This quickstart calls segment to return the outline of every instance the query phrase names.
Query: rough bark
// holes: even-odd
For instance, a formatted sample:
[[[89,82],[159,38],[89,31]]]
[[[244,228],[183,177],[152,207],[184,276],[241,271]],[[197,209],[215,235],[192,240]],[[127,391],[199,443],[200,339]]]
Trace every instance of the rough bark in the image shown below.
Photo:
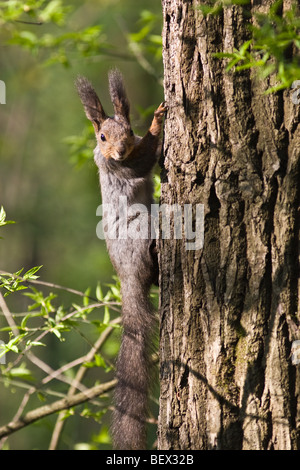
[[[200,2],[189,0],[162,0],[164,17],[163,46],[165,99],[169,109],[165,124],[164,153],[162,176],[162,204],[203,203],[205,208],[205,236],[203,250],[186,251],[184,240],[161,240],[159,250],[160,272],[160,372],[161,388],[158,449],[300,449],[300,433],[299,367],[291,363],[291,342],[300,337],[298,326],[299,316],[299,182],[300,148],[299,105],[292,103],[290,90],[270,95],[262,94],[271,83],[256,80],[252,72],[226,73],[224,63],[212,57],[212,53],[237,49],[250,37],[242,7],[227,7],[221,15],[204,17],[196,8]],[[267,8],[267,2],[257,1],[255,8]]]

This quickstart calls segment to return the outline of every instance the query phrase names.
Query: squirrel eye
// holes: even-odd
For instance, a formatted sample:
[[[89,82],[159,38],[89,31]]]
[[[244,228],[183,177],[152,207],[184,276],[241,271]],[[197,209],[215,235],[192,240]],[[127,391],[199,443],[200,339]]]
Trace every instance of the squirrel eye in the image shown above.
[[[131,128],[130,130],[130,135],[133,136],[134,134],[133,130]]]
[[[105,141],[106,139],[105,135],[103,134],[102,133],[100,137],[102,141]]]

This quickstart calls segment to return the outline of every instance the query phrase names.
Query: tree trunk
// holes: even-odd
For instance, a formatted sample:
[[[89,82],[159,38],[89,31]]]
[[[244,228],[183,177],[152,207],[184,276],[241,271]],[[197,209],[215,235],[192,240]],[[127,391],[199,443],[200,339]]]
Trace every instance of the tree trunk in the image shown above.
[[[161,204],[204,204],[204,247],[199,250],[185,250],[185,240],[164,239],[160,241],[159,251],[160,273],[160,374],[161,386],[158,449],[300,449],[300,427],[299,366],[291,362],[291,343],[300,338],[299,325],[299,180],[300,148],[299,105],[293,104],[290,90],[269,95],[262,94],[270,86],[270,82],[255,80],[253,72],[227,73],[223,62],[211,54],[239,48],[250,36],[243,7],[227,7],[220,15],[204,17],[197,8],[199,0],[162,0],[164,17],[163,46],[165,99],[168,106],[165,128]],[[266,11],[268,2],[258,1],[255,8]],[[252,6],[246,6],[250,14]]]

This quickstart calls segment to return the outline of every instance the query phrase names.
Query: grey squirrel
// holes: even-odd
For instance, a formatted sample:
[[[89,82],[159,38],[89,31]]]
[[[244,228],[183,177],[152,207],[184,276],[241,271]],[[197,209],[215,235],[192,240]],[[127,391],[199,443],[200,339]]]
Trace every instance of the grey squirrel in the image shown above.
[[[79,77],[76,83],[78,92],[88,119],[92,122],[97,140],[97,146],[94,152],[94,158],[99,170],[102,199],[102,205],[110,204],[115,214],[113,221],[110,210],[103,214],[104,226],[112,222],[117,238],[105,236],[109,255],[121,282],[123,335],[117,362],[117,377],[118,381],[115,392],[115,408],[112,427],[113,441],[116,448],[129,450],[144,449],[146,445],[145,419],[147,415],[148,393],[150,378],[150,344],[154,321],[153,311],[149,298],[151,284],[157,282],[158,268],[155,249],[150,234],[150,212],[153,201],[153,187],[151,171],[157,160],[157,154],[163,118],[166,108],[163,102],[155,111],[151,126],[143,138],[133,135],[129,116],[130,108],[121,73],[117,69],[109,72],[109,90],[115,113],[114,117],[107,116],[95,91],[90,82],[85,77]],[[135,204],[143,204],[147,211],[146,218],[148,237],[137,239],[119,237],[121,229],[121,217],[119,206],[120,197],[126,197],[128,206]]]

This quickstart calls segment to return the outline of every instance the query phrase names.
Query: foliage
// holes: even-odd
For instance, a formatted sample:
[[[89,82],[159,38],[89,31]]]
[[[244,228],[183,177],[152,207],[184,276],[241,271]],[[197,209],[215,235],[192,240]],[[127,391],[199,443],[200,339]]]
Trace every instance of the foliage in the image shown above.
[[[260,79],[265,79],[273,74],[276,76],[277,84],[268,89],[266,93],[270,93],[290,87],[294,81],[299,79],[300,73],[299,59],[295,54],[291,60],[289,52],[294,46],[295,50],[300,50],[300,37],[299,32],[300,20],[296,3],[293,3],[290,10],[286,11],[282,15],[282,6],[283,0],[277,0],[269,9],[268,13],[255,13],[255,24],[248,24],[252,37],[241,46],[239,50],[228,51],[214,54],[215,58],[229,59],[226,69],[228,71],[234,68],[236,72],[251,68],[259,70]],[[250,0],[229,0],[227,1],[216,1],[213,6],[204,6],[200,8],[204,14],[220,14],[224,7],[236,5],[247,5]],[[247,9],[244,14],[247,15]]]
[[[128,45],[130,50],[136,58],[139,63],[149,74],[154,76],[162,86],[162,79],[157,74],[157,65],[161,62],[162,52],[162,39],[161,34],[155,33],[159,24],[160,26],[160,18],[152,12],[148,10],[143,10],[140,15],[139,23],[140,27],[139,31],[127,34]]]
[[[56,24],[62,25],[64,22],[66,14],[70,11],[70,7],[64,6],[61,0],[53,0],[49,1],[45,0],[28,0],[25,2],[18,0],[9,0],[0,2],[1,11],[0,14],[0,22],[1,26],[7,22],[16,21],[21,21],[23,22],[40,24],[42,22],[52,22]]]
[[[69,136],[64,139],[64,143],[65,143],[69,146],[69,150],[71,162],[79,168],[88,160],[92,160],[93,156],[93,150],[95,146],[95,137],[94,128],[87,122],[81,134],[77,135]]]
[[[40,401],[49,402],[51,396],[70,396],[70,388],[74,395],[77,390],[88,390],[89,386],[84,384],[88,382],[87,373],[95,367],[103,370],[103,377],[113,369],[110,356],[116,352],[116,348],[107,347],[107,340],[115,330],[119,328],[120,316],[120,286],[118,280],[108,286],[105,295],[100,284],[98,284],[92,297],[90,287],[84,293],[39,281],[36,274],[42,267],[37,266],[22,274],[22,269],[13,274],[0,272],[0,306],[7,324],[0,331],[9,334],[8,342],[0,344],[0,358],[8,358],[9,362],[2,363],[0,380],[13,394],[17,387],[28,390],[20,401],[19,409],[11,423],[17,422],[25,407],[29,402],[34,404],[34,396]],[[74,358],[57,368],[45,362],[40,351],[41,347],[49,348],[49,338],[52,350],[57,348],[52,338],[59,342],[67,341],[68,335],[76,335],[77,346]],[[105,396],[101,400],[100,396],[95,404],[86,403],[80,412],[80,416],[96,420],[101,423],[108,409]],[[15,294],[24,289],[28,291],[22,294],[30,300],[26,313],[11,313],[1,292],[5,291],[4,295]],[[59,295],[52,292],[46,293],[35,286],[52,288],[57,292],[65,290],[82,299],[80,303],[73,301],[71,307],[65,308],[59,301]],[[97,438],[97,444],[110,444],[106,424]],[[79,340],[89,346],[89,352],[79,356]],[[64,420],[76,413],[72,408],[64,416]],[[0,221],[2,226],[6,224],[3,207]],[[0,437],[11,434],[5,432],[5,426],[0,428]],[[64,385],[58,388],[57,382]],[[38,356],[33,353],[36,349]]]
[[[112,45],[108,43],[100,25],[96,25],[77,31],[72,30],[59,35],[48,32],[44,34],[40,34],[38,26],[49,24],[60,26],[66,25],[66,20],[72,10],[72,6],[65,6],[62,0],[46,0],[22,2],[18,0],[11,0],[4,2],[0,2],[0,26],[7,30],[9,37],[8,44],[13,44],[29,50],[36,55],[40,52],[47,53],[47,58],[44,63],[48,65],[58,62],[66,66],[71,66],[70,57],[71,53],[84,58],[102,54],[114,54]],[[162,42],[161,35],[157,33],[161,18],[148,10],[141,10],[139,22],[140,28],[136,33],[125,33],[129,50],[146,71],[160,80],[156,72],[157,66],[161,61],[162,49]],[[32,26],[37,26],[36,30],[32,31]],[[24,29],[24,24],[30,28]]]
[[[72,9],[70,6],[64,6],[61,0],[46,1],[46,0],[22,2],[17,0],[10,0],[5,2],[0,2],[0,24],[2,28],[6,28],[9,35],[8,43],[16,45],[29,50],[36,55],[40,52],[47,53],[47,58],[44,63],[47,65],[57,62],[66,66],[70,66],[70,54],[74,52],[83,57],[88,57],[105,51],[108,46],[104,37],[101,33],[101,25],[93,26],[77,31],[72,31],[57,35],[50,33],[39,34],[39,26],[47,24],[53,24],[59,26],[64,25],[67,17]],[[36,31],[31,30],[34,25],[36,27]],[[28,29],[23,29],[25,24]],[[17,25],[23,26],[19,29]]]

